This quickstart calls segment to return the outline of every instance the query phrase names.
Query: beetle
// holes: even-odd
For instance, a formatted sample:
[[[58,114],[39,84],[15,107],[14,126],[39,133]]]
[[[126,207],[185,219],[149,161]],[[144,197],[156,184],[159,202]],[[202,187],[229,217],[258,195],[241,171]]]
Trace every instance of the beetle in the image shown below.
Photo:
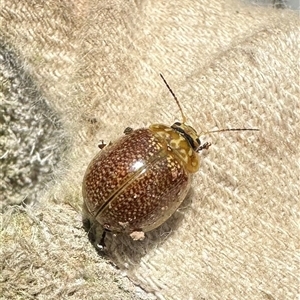
[[[182,117],[182,122],[176,122],[171,126],[160,124],[153,124],[148,127],[135,130],[128,127],[124,132],[126,134],[108,146],[103,143],[99,146],[101,150],[92,160],[88,166],[83,179],[82,191],[84,202],[84,211],[92,216],[104,229],[100,245],[103,249],[105,245],[104,240],[107,231],[115,233],[127,233],[135,240],[143,240],[145,232],[155,229],[167,220],[178,208],[185,198],[191,185],[192,176],[199,170],[200,161],[198,153],[202,150],[211,147],[210,143],[201,144],[198,133],[192,127],[186,124],[186,118],[177,98],[162,75],[160,75],[179,107]],[[222,129],[209,132],[215,132],[237,130],[258,130],[256,129]]]

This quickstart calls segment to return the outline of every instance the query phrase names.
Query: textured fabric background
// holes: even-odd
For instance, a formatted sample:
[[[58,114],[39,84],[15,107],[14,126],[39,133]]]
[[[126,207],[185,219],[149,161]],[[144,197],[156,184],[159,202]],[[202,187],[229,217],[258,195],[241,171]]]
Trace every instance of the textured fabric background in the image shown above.
[[[299,116],[299,19],[295,12],[247,6],[237,1],[55,1],[24,1],[2,0],[1,5],[1,96],[3,115],[1,121],[5,129],[1,134],[2,202],[1,261],[1,299],[255,299],[296,299],[299,288],[299,230]],[[190,194],[177,213],[163,226],[148,234],[143,242],[134,242],[125,236],[108,237],[108,251],[104,256],[97,253],[82,226],[81,208],[82,204],[81,183],[86,166],[98,150],[97,142],[115,140],[127,126],[136,128],[155,123],[171,124],[181,118],[177,107],[158,74],[162,72],[179,99],[191,125],[201,132],[219,128],[242,127],[259,128],[260,132],[236,132],[206,135],[205,140],[214,143],[210,150],[203,152],[201,169],[195,176]],[[27,176],[32,170],[32,162],[38,162],[38,176]],[[19,179],[7,181],[7,173]],[[42,142],[35,142],[39,136],[46,136]],[[25,200],[26,205],[11,205]]]

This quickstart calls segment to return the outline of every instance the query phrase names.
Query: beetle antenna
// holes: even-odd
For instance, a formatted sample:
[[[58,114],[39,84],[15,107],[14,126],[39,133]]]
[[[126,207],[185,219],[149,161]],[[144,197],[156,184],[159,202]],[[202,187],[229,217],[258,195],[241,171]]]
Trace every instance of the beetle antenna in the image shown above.
[[[223,129],[210,131],[204,132],[204,134],[215,133],[219,132],[234,131],[259,131],[259,129],[253,128],[255,129],[249,128],[233,128],[231,129]]]
[[[259,131],[259,129],[245,128],[234,128],[230,129],[225,129],[215,130],[211,131],[203,132],[203,135],[213,133],[223,132],[230,131]],[[201,145],[200,143],[199,147],[195,151],[199,153],[201,150],[205,149],[208,150],[211,145],[212,144],[207,142]]]
[[[172,95],[176,102],[180,110],[182,118],[182,123],[186,123],[186,118],[184,114],[179,101],[174,93],[166,81],[161,73],[160,74],[160,75],[168,89]]]

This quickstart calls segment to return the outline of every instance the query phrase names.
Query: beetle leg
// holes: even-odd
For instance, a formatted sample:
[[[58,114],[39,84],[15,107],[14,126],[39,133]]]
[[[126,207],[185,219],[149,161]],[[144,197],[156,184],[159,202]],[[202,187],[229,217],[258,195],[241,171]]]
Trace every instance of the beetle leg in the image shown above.
[[[130,134],[133,130],[134,129],[130,127],[126,127],[128,128],[125,128],[124,133],[126,135]]]
[[[206,149],[204,150],[208,150],[211,145],[212,144],[207,142],[205,143],[199,147],[196,151],[197,152],[201,152],[199,151]]]
[[[104,230],[102,234],[101,240],[100,241],[97,245],[98,249],[101,251],[103,251],[105,248],[106,247],[105,242],[106,232],[108,231]]]
[[[98,145],[98,148],[102,150],[104,148],[107,146],[110,146],[111,144],[111,143],[110,141],[107,145],[104,141],[105,140],[101,140]]]

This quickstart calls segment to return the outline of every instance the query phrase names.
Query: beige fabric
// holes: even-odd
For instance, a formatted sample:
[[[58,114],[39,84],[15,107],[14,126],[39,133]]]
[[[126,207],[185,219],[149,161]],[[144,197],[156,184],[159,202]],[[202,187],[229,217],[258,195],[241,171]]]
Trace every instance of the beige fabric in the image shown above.
[[[299,20],[294,12],[246,6],[236,1],[59,1],[40,2],[3,0],[1,11],[1,29],[4,40],[15,49],[25,68],[33,77],[36,84],[62,121],[65,139],[70,145],[60,164],[56,166],[54,179],[48,185],[45,193],[41,192],[39,203],[27,209],[16,207],[7,208],[3,214],[3,228],[1,236],[2,264],[1,299],[175,299],[295,299],[299,288],[298,225],[299,219],[299,98]],[[205,136],[214,145],[202,155],[202,168],[194,177],[193,187],[188,198],[171,220],[147,236],[143,242],[133,242],[126,237],[108,237],[109,249],[105,258],[97,254],[82,227],[81,214],[81,182],[86,166],[97,151],[97,142],[103,139],[107,141],[116,139],[128,125],[135,128],[155,123],[170,124],[181,118],[178,108],[160,78],[162,72],[179,99],[191,125],[200,132],[219,128],[236,127],[260,128],[259,132],[234,132]]]

